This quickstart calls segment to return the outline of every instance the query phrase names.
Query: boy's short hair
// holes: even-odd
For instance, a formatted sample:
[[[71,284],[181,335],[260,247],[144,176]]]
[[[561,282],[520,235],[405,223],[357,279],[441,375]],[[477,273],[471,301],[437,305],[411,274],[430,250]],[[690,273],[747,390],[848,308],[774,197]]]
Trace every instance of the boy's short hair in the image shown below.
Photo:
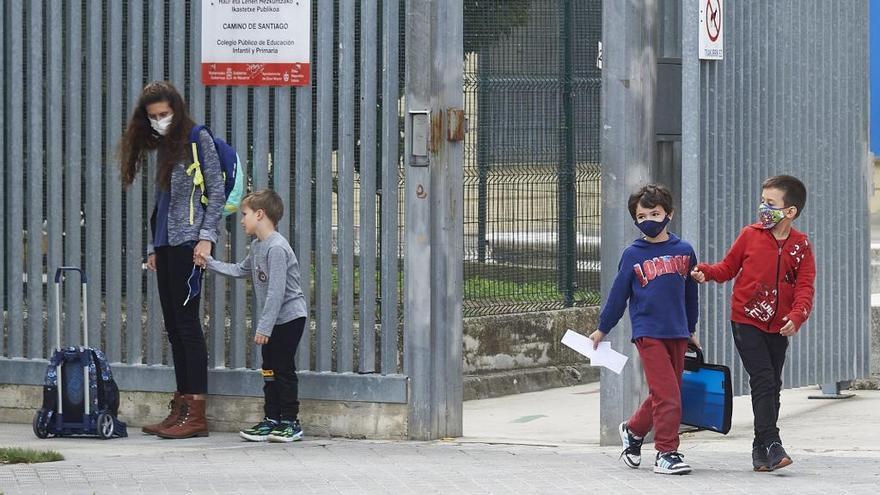
[[[279,195],[274,191],[270,189],[263,189],[249,194],[243,199],[241,203],[243,207],[245,206],[254,211],[262,209],[269,220],[277,227],[278,223],[282,218],[284,210],[284,205]]]
[[[638,204],[645,208],[653,208],[657,206],[662,206],[668,215],[674,211],[672,193],[664,186],[660,184],[648,184],[631,195],[628,201],[628,209],[634,221],[636,218],[636,211]]]
[[[767,189],[771,188],[780,190],[784,193],[783,200],[785,207],[793,206],[797,208],[796,218],[801,214],[806,202],[807,193],[805,185],[798,179],[789,175],[777,175],[766,179],[762,185],[762,189]]]

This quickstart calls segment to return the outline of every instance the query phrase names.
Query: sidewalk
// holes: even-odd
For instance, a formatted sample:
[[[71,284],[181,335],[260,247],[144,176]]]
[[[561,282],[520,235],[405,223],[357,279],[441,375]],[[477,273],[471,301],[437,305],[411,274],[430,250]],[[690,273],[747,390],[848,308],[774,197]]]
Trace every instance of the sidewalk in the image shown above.
[[[677,477],[653,475],[647,455],[639,471],[627,469],[618,459],[618,447],[598,447],[598,384],[465,403],[465,437],[451,441],[425,442],[387,442],[313,438],[291,445],[246,443],[229,433],[218,433],[202,439],[165,441],[133,432],[130,438],[105,441],[89,439],[35,439],[29,425],[0,424],[0,446],[17,446],[58,450],[67,460],[54,463],[0,466],[0,493],[247,493],[359,494],[386,493],[504,493],[699,494],[788,493],[806,494],[877,493],[880,481],[880,391],[857,391],[855,398],[839,401],[806,399],[815,389],[784,391],[781,424],[783,439],[796,464],[776,473],[752,473],[750,464],[751,416],[748,398],[737,398],[734,407],[734,427],[728,436],[705,432],[684,435],[681,450],[695,469],[692,475]]]

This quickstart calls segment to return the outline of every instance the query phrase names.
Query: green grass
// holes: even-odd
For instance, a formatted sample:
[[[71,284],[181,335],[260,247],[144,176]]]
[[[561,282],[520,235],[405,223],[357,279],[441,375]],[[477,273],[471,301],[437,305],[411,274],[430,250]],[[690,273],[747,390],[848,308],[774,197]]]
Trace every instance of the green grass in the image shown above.
[[[563,294],[559,291],[556,282],[548,281],[519,283],[511,281],[490,279],[478,277],[472,277],[465,280],[464,287],[464,300],[499,299],[514,302],[519,302],[554,299],[562,300]],[[579,301],[599,303],[600,295],[592,291],[579,290],[574,293],[574,301]]]
[[[31,449],[17,448],[0,448],[0,464],[36,463],[59,461],[65,459],[60,453],[51,450],[41,451]]]

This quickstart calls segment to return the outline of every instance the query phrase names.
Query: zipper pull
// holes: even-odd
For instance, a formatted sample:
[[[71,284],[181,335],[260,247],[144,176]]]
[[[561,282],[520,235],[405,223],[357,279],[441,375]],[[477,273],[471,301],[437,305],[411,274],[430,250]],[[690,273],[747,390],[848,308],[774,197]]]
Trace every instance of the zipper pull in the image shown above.
[[[778,255],[781,256],[782,254],[782,248],[780,248],[782,247],[778,248]]]

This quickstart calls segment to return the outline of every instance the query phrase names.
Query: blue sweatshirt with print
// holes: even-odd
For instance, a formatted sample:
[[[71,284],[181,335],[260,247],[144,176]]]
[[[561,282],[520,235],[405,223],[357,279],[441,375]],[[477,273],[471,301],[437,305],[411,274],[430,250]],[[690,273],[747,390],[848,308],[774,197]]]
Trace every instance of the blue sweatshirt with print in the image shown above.
[[[691,245],[670,233],[669,240],[658,243],[651,243],[641,239],[635,240],[622,254],[616,278],[600,316],[598,329],[607,335],[619,321],[628,305],[632,328],[632,341],[645,336],[657,339],[687,338],[694,332],[698,317],[698,298],[697,285],[689,275],[696,263],[696,256]]]

